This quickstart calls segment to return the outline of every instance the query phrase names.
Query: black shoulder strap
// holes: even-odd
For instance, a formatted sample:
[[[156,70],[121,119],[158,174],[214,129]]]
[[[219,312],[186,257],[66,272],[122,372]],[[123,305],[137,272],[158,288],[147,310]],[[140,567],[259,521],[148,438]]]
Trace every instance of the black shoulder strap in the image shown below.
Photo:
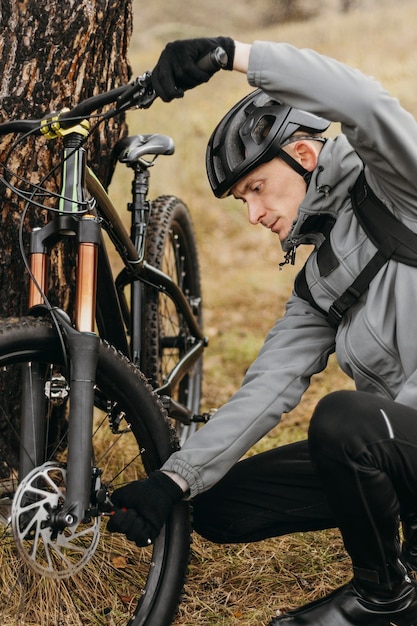
[[[301,298],[309,303],[313,307],[325,316],[327,316],[327,312],[320,308],[315,301],[312,295],[307,282],[305,271],[305,264],[297,275],[295,279],[294,286],[295,293]]]
[[[384,204],[374,193],[366,181],[363,169],[355,184],[351,194],[352,208],[360,224],[368,237],[378,249],[376,253],[353,282],[345,291],[331,306],[328,313],[328,320],[333,327],[337,328],[344,314],[359,298],[366,290],[372,280],[387,261],[391,258],[396,261],[417,267],[417,236],[393,215]]]
[[[335,300],[329,309],[327,316],[329,322],[336,330],[343,316],[350,307],[352,307],[359,298],[366,290],[372,280],[387,261],[393,255],[395,248],[391,249],[391,245],[395,242],[392,238],[387,238],[381,247],[367,264],[354,281],[339,298]]]
[[[417,263],[417,234],[412,231],[394,216],[381,200],[377,197],[366,181],[364,171],[362,171],[355,184],[351,194],[352,207],[359,222],[368,237],[377,248],[381,249],[385,244],[387,238],[393,240],[388,247],[395,250],[390,255],[396,261],[416,267]]]
[[[378,250],[353,282],[331,306],[327,314],[328,321],[336,329],[345,313],[359,298],[366,290],[372,280],[383,266],[390,258],[405,264],[417,267],[417,236],[393,215],[374,193],[366,182],[365,175],[362,171],[353,188],[351,195],[353,210],[360,224],[368,237]],[[295,287],[296,293],[308,301],[319,310],[323,312],[314,302],[306,281],[305,272],[302,270],[296,280]]]

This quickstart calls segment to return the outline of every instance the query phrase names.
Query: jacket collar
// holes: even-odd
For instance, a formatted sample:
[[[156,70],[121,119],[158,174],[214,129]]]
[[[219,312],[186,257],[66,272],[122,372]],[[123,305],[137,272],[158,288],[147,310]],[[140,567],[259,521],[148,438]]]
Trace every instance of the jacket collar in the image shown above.
[[[302,244],[311,244],[316,245],[321,243],[324,237],[321,226],[325,220],[316,218],[329,216],[335,219],[341,208],[345,206],[350,196],[350,192],[363,166],[362,162],[344,135],[340,135],[335,139],[328,139],[324,145],[320,153],[317,166],[313,172],[305,197],[299,208],[297,217],[288,236],[281,244],[284,252],[290,251]]]

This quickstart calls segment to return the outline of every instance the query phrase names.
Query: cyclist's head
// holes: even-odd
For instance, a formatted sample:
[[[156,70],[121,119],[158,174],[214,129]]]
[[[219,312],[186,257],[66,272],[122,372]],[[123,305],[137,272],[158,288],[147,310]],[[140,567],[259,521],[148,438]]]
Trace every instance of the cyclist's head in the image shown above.
[[[209,182],[215,195],[220,198],[229,195],[232,187],[242,178],[258,166],[278,156],[282,158],[301,175],[305,177],[310,174],[285,152],[281,148],[301,134],[314,137],[325,131],[331,122],[315,115],[283,104],[273,99],[261,90],[256,90],[235,104],[216,127],[209,141],[206,154],[206,165]]]

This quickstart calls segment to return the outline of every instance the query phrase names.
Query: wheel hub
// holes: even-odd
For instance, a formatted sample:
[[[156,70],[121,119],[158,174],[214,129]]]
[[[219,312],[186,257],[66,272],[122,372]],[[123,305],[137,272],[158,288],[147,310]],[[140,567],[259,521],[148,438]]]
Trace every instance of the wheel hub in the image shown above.
[[[19,485],[14,498],[11,513],[12,530],[17,548],[22,558],[30,567],[41,575],[56,578],[65,578],[73,575],[83,567],[92,557],[97,546],[100,532],[100,518],[92,517],[77,524],[63,527],[54,523],[65,501],[66,487],[66,466],[52,461],[32,470]]]

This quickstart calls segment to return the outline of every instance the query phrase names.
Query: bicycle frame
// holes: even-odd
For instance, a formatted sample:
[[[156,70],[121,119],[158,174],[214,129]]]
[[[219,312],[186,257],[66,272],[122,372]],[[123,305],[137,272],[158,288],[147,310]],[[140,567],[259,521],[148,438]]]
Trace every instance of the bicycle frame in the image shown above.
[[[30,243],[30,270],[32,277],[29,293],[29,310],[42,305],[47,291],[49,253],[56,243],[66,237],[77,237],[76,293],[74,320],[75,329],[59,315],[70,357],[72,400],[70,404],[68,443],[67,488],[65,507],[56,516],[54,523],[58,530],[78,522],[87,514],[91,493],[91,450],[86,450],[84,446],[90,446],[94,403],[94,385],[99,336],[123,352],[138,365],[141,339],[138,332],[141,323],[130,325],[130,342],[126,340],[127,305],[123,295],[124,287],[132,286],[131,318],[140,318],[140,285],[146,283],[169,296],[186,320],[193,338],[193,344],[177,363],[157,392],[162,396],[168,396],[201,356],[207,341],[199,327],[190,304],[177,284],[167,275],[147,263],[143,258],[142,239],[138,238],[135,246],[105,190],[85,163],[85,152],[81,145],[85,132],[78,125],[74,131],[64,137],[64,156],[61,175],[62,185],[58,212],[47,225],[32,231]],[[29,401],[23,400],[21,433],[30,433],[35,429],[35,436],[23,436],[20,454],[20,477],[27,475],[38,463],[44,426],[38,416],[42,415],[41,406],[45,401],[42,389],[38,389],[36,400],[32,393]],[[101,231],[102,226],[108,234],[125,266],[115,284]],[[189,419],[188,409],[173,402],[178,413]],[[80,215],[80,209],[88,205],[90,211]],[[38,380],[42,381],[42,372],[35,372]],[[96,203],[90,202],[89,193]],[[97,323],[98,335],[94,334]]]
[[[108,282],[100,279],[100,275],[108,276],[111,272],[107,255],[103,255],[99,268],[99,278],[97,296],[97,317],[103,324],[100,330],[100,335],[114,345],[123,351],[123,339],[121,346],[118,342],[118,337],[126,337],[124,328],[127,315],[123,316],[123,309],[127,309],[125,302],[122,298],[122,293],[125,286],[137,282],[146,283],[167,294],[184,316],[194,339],[194,344],[182,358],[168,376],[164,385],[155,390],[161,395],[169,395],[174,387],[178,384],[185,374],[200,357],[207,344],[207,340],[197,322],[191,306],[179,287],[169,276],[146,262],[141,252],[136,249],[108,195],[98,180],[91,171],[87,168],[86,177],[87,188],[97,200],[99,206],[98,213],[103,219],[102,224],[124,264],[126,268],[119,275],[116,281],[116,288],[109,293],[107,290]],[[140,337],[134,333],[130,342],[129,355],[133,362],[138,363],[138,355],[134,354],[133,346],[140,348]],[[101,307],[105,303],[106,310],[106,322],[100,313]],[[140,310],[135,310],[134,316],[140,317]]]

